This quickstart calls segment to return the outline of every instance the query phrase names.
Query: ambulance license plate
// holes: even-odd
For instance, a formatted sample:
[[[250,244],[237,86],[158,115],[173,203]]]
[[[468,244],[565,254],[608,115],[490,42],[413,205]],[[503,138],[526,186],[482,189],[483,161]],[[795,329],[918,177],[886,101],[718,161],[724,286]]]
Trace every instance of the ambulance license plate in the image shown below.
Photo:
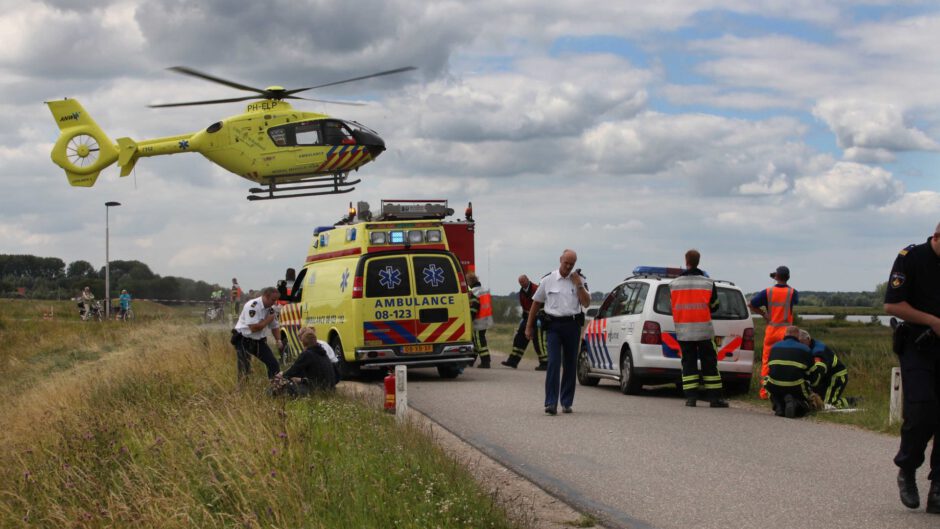
[[[402,347],[403,354],[428,353],[433,352],[433,345],[427,344],[420,345],[407,345]]]

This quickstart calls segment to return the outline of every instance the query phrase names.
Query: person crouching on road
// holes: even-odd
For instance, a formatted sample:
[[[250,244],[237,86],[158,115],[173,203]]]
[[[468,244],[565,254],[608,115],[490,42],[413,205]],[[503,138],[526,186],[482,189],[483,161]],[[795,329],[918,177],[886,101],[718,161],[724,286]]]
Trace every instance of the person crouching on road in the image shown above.
[[[492,303],[490,292],[482,287],[481,283],[475,273],[470,272],[465,275],[469,289],[470,305],[470,312],[472,317],[473,337],[474,346],[480,360],[478,368],[489,369],[491,365],[491,359],[486,337],[486,330],[493,324]]]
[[[280,350],[281,344],[278,321],[274,306],[280,295],[275,287],[266,287],[261,292],[261,296],[248,301],[243,308],[234,329],[233,342],[237,353],[238,375],[239,382],[245,381],[250,373],[251,367],[249,355],[254,355],[266,365],[268,378],[272,378],[279,372],[279,365],[267,343],[265,332],[270,329]]]
[[[713,340],[715,335],[711,314],[719,308],[719,301],[714,281],[707,277],[698,267],[700,260],[700,253],[693,248],[685,253],[686,270],[670,284],[672,314],[681,351],[682,379],[683,388],[686,398],[686,406],[695,407],[699,394],[699,386],[703,387],[711,408],[728,408],[728,403],[721,398],[722,386],[721,377],[717,367],[717,354]],[[701,361],[701,375],[698,369]]]
[[[546,414],[556,415],[559,398],[559,376],[560,380],[560,400],[563,413],[571,413],[574,398],[577,362],[580,346],[581,328],[585,322],[582,307],[586,308],[590,303],[590,294],[583,276],[574,269],[578,256],[573,250],[565,249],[560,257],[558,269],[544,276],[534,295],[526,326],[526,337],[531,340],[535,334],[535,322],[541,309],[546,307],[543,315],[548,355],[548,364],[546,373],[544,410]]]
[[[332,350],[328,350],[317,338],[315,329],[307,327],[299,330],[298,337],[304,349],[289,369],[276,375],[272,382],[273,393],[294,396],[305,396],[315,391],[329,391],[335,389],[336,379],[333,364],[330,357]]]
[[[791,418],[804,416],[811,408],[810,401],[812,392],[809,385],[809,378],[815,362],[810,349],[799,341],[800,328],[794,326],[785,327],[784,338],[771,346],[768,363],[768,374],[763,381],[772,403],[775,415]]]
[[[856,397],[842,397],[847,384],[848,378],[848,370],[844,360],[825,344],[819,340],[813,339],[808,331],[801,329],[799,335],[799,341],[810,349],[814,360],[814,365],[811,371],[810,384],[813,392],[820,397],[823,406],[829,409],[851,409],[857,401]]]

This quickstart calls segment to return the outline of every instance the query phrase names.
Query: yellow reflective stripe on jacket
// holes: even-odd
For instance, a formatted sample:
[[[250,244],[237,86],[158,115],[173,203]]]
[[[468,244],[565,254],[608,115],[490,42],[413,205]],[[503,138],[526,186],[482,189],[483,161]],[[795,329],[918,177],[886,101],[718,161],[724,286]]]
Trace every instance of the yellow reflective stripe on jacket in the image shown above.
[[[800,362],[788,360],[772,360],[767,363],[768,366],[780,365],[781,366],[787,366],[800,368],[801,370],[806,371],[808,366]]]
[[[804,380],[801,379],[796,381],[779,381],[772,378],[768,376],[766,379],[767,383],[782,387],[794,387],[799,386],[804,384]]]

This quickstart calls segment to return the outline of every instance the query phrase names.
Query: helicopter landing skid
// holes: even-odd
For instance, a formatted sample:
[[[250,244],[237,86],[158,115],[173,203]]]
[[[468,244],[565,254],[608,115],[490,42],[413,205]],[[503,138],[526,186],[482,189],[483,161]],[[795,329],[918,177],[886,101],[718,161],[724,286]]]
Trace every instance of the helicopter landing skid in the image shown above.
[[[348,193],[353,191],[356,184],[362,180],[347,181],[345,174],[332,176],[314,177],[293,182],[276,184],[273,180],[264,188],[249,188],[250,195],[246,197],[249,201],[265,200]],[[298,193],[297,191],[304,191],[318,188],[318,191]]]

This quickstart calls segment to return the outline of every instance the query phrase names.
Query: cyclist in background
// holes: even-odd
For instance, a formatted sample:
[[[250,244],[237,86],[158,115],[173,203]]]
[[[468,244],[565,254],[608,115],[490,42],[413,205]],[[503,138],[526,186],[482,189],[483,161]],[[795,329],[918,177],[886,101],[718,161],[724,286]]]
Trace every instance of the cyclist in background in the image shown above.
[[[119,299],[120,311],[118,315],[118,318],[123,320],[127,319],[130,308],[131,300],[131,296],[126,289],[122,289]]]

